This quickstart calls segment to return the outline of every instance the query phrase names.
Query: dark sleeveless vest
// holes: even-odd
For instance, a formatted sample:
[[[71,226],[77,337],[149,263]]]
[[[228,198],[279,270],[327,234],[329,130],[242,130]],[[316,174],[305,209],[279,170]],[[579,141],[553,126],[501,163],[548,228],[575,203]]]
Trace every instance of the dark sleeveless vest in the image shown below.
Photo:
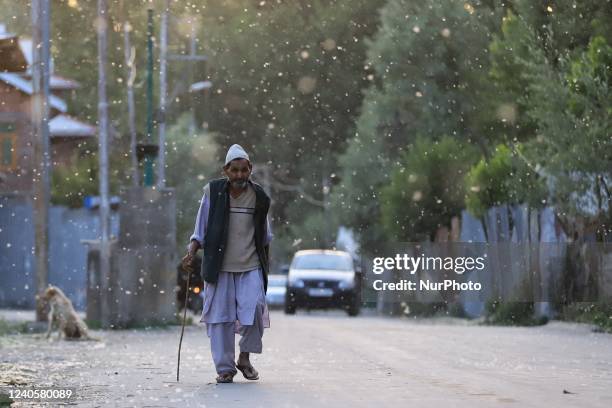
[[[210,199],[209,213],[204,241],[204,255],[202,259],[202,279],[212,284],[217,282],[224,255],[224,251],[227,245],[227,238],[229,219],[229,180],[225,178],[212,180],[209,184],[210,190]],[[249,180],[248,182],[254,189],[256,196],[254,216],[254,238],[256,250],[262,269],[264,281],[264,292],[267,292],[267,288],[269,264],[268,254],[264,248],[266,221],[267,214],[270,206],[270,199],[261,186]]]

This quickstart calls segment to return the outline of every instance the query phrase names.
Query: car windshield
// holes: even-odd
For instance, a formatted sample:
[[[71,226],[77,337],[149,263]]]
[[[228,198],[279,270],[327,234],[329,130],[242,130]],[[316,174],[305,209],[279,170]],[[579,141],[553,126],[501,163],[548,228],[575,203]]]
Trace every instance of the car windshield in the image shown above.
[[[304,254],[295,257],[292,264],[292,269],[320,269],[331,270],[348,271],[352,270],[352,262],[350,257],[344,255],[328,254]]]

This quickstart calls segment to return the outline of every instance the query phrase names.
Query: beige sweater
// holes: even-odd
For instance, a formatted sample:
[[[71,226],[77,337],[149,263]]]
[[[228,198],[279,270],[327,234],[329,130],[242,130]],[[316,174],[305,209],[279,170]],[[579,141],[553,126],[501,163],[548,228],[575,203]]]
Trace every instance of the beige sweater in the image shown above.
[[[230,208],[227,241],[221,270],[228,272],[243,272],[252,270],[260,266],[259,260],[256,250],[254,236],[254,215],[256,196],[253,187],[249,184],[247,188],[236,199],[229,194],[230,200]]]

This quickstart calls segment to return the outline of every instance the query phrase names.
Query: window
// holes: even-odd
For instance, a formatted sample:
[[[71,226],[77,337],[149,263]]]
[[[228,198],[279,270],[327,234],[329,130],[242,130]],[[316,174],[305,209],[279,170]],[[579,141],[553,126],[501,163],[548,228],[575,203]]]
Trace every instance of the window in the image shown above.
[[[291,266],[294,269],[324,269],[344,271],[351,271],[353,266],[351,256],[331,254],[312,253],[314,254],[304,254],[295,257]]]

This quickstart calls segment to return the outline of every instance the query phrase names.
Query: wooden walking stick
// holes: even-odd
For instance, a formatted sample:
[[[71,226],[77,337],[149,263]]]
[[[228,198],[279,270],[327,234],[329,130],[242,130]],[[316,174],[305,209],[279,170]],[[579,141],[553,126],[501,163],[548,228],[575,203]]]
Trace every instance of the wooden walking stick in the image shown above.
[[[177,382],[179,382],[180,361],[180,357],[182,342],[184,331],[186,318],[186,314],[187,306],[189,295],[189,289],[190,277],[192,272],[191,271],[187,271],[188,273],[186,287],[186,293],[185,298],[183,318],[180,338],[179,343],[178,351],[177,372]]]

